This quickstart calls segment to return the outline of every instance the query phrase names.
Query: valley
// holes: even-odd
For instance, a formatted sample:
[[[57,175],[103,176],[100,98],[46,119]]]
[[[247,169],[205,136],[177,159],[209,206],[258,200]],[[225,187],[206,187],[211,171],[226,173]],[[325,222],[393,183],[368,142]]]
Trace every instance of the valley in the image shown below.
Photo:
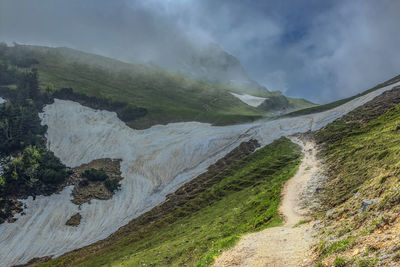
[[[70,101],[56,100],[53,104],[47,105],[41,115],[42,123],[47,125],[47,142],[49,149],[69,167],[77,166],[101,158],[121,159],[121,171],[124,178],[121,182],[122,188],[112,199],[103,201],[95,200],[81,206],[79,212],[83,216],[79,227],[65,227],[65,222],[78,211],[78,207],[69,202],[72,187],[67,187],[61,192],[48,197],[38,196],[35,200],[28,198],[24,203],[27,207],[25,216],[18,216],[16,223],[0,225],[0,229],[3,234],[0,240],[1,256],[6,265],[23,263],[35,257],[51,256],[59,256],[67,252],[90,244],[105,238],[136,217],[164,201],[166,196],[197,176],[206,171],[209,166],[228,153],[242,142],[254,139],[262,146],[267,145],[282,136],[286,136],[299,132],[317,130],[396,85],[394,84],[374,91],[329,111],[292,118],[286,118],[269,121],[259,121],[255,123],[221,127],[195,122],[169,124],[165,126],[154,126],[146,130],[134,130],[125,125],[113,112],[95,110]],[[32,246],[29,240],[41,246]],[[22,238],[26,241],[22,244],[18,241]]]
[[[233,1],[229,0],[0,0],[0,267],[393,267],[400,266],[400,70],[399,1],[354,0],[350,1],[282,0]]]

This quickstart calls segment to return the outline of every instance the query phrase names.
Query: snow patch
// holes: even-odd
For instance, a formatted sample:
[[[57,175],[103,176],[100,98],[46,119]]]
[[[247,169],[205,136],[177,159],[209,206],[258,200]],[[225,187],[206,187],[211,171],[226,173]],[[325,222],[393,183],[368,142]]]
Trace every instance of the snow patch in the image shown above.
[[[248,94],[238,94],[231,92],[230,92],[231,94],[240,100],[248,105],[249,105],[253,107],[257,107],[263,103],[267,98],[253,96]]]
[[[47,137],[49,149],[67,165],[73,167],[101,158],[121,159],[122,187],[110,200],[92,200],[91,204],[85,203],[80,208],[70,202],[72,186],[67,187],[58,194],[47,196],[38,196],[34,201],[32,197],[22,201],[27,205],[26,215],[22,216],[14,223],[4,223],[0,225],[0,266],[7,266],[25,263],[33,258],[51,255],[58,256],[70,251],[90,244],[105,238],[122,226],[165,200],[166,195],[175,191],[182,185],[196,177],[242,142],[253,138],[258,140],[261,145],[265,145],[282,136],[318,129],[374,98],[395,85],[391,85],[360,97],[329,111],[292,118],[287,118],[271,121],[261,121],[240,125],[215,127],[208,124],[195,122],[176,123],[165,125],[158,125],[145,130],[133,130],[120,121],[114,112],[95,110],[71,101],[56,100],[53,104],[46,106],[41,116],[42,123],[48,126]],[[65,221],[78,212],[83,216],[79,226],[75,227],[66,226]]]
[[[1,97],[0,98],[0,104],[2,104],[6,102],[6,100]]]

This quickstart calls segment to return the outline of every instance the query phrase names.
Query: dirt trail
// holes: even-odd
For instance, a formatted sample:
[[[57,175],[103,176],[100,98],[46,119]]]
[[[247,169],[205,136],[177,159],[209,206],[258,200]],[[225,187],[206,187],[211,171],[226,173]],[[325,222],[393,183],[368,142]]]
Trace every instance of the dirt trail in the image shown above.
[[[297,227],[293,227],[300,221],[306,219],[307,210],[301,208],[301,196],[311,176],[317,172],[320,164],[316,158],[316,151],[314,143],[308,141],[304,142],[296,138],[291,138],[292,141],[299,144],[303,149],[304,157],[297,173],[286,183],[282,192],[282,199],[280,209],[281,216],[285,219],[284,226],[269,228],[259,232],[246,235],[230,250],[223,252],[221,256],[217,258],[213,266],[215,267],[248,266],[283,266],[287,267],[296,266],[312,266],[312,256],[309,247],[312,241],[311,224],[303,224]]]

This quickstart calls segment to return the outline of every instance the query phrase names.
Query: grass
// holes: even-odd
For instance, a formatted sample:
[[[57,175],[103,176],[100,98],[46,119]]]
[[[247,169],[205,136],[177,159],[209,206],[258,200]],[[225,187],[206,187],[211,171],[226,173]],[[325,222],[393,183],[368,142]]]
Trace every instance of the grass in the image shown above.
[[[322,259],[329,256],[330,255],[338,252],[342,252],[350,248],[354,245],[355,238],[353,237],[349,237],[347,238],[339,241],[335,241],[331,243],[328,245],[325,244],[325,242],[321,242],[319,246],[320,256],[321,260]]]
[[[255,88],[241,88],[220,84],[213,84],[191,79],[182,75],[168,72],[154,66],[134,64],[130,64],[104,57],[65,48],[53,48],[33,46],[19,46],[12,51],[37,59],[39,63],[37,67],[39,71],[40,84],[44,88],[51,83],[56,89],[71,88],[76,92],[85,94],[89,96],[101,97],[129,104],[134,107],[140,107],[148,110],[148,114],[144,117],[128,123],[132,128],[147,128],[156,124],[164,124],[172,122],[193,121],[206,122],[218,125],[224,125],[248,122],[270,116],[267,111],[249,106],[230,94],[230,92],[247,93],[263,97],[269,97],[277,94]],[[313,104],[301,99],[290,99],[290,103],[299,108],[304,108]]]
[[[325,190],[327,203],[331,206],[339,205],[354,195],[360,186],[377,177],[380,179],[374,184],[375,188],[371,192],[378,190],[377,187],[389,189],[386,193],[392,192],[392,195],[385,194],[387,197],[383,205],[392,206],[400,202],[395,189],[391,184],[391,177],[397,176],[400,172],[399,160],[400,142],[400,132],[395,130],[400,121],[400,107],[397,106],[378,118],[369,122],[365,125],[354,127],[355,124],[345,122],[342,120],[337,121],[316,134],[317,138],[328,143],[324,151],[323,150],[332,178],[329,187]]]
[[[374,259],[360,259],[357,264],[358,267],[364,267],[375,266],[375,264],[380,260],[376,258],[372,258]]]
[[[376,233],[376,229],[382,229],[393,215],[394,209],[400,202],[400,182],[398,178],[400,174],[400,130],[396,129],[400,122],[399,89],[395,89],[384,94],[371,102],[328,125],[314,134],[316,141],[323,145],[320,155],[324,157],[326,173],[329,177],[320,198],[322,201],[324,210],[335,208],[335,213],[333,217],[321,217],[325,226],[321,231],[321,240],[319,248],[319,259],[322,264],[328,262],[332,265],[334,257],[341,257],[354,246],[366,248],[366,253],[379,253],[384,247],[372,247],[373,243],[365,243],[366,236]],[[363,199],[378,199],[377,203],[372,205],[363,213],[358,213]],[[355,261],[359,266],[374,266],[376,258],[368,258]],[[329,233],[333,233],[329,242],[325,241]]]
[[[337,257],[334,261],[334,266],[337,267],[345,267],[347,264],[347,260],[342,257]]]
[[[316,113],[326,111],[334,108],[344,104],[361,96],[365,95],[381,88],[399,81],[400,79],[400,75],[397,76],[383,83],[379,84],[374,87],[356,95],[346,98],[339,100],[326,104],[309,107],[292,112],[289,113],[284,115],[285,117],[298,116]]]
[[[308,223],[312,220],[310,219],[303,219],[305,220],[301,220],[292,227],[295,228],[307,223]]]
[[[124,234],[120,239],[97,250],[90,247],[66,255],[45,264],[42,266],[180,266],[207,266],[212,263],[214,258],[224,250],[234,245],[242,234],[261,230],[265,228],[279,225],[282,221],[278,213],[282,184],[294,175],[301,160],[301,151],[299,147],[286,138],[282,138],[257,151],[241,160],[234,166],[220,174],[219,181],[209,186],[206,190],[166,216],[144,226],[138,230]]]

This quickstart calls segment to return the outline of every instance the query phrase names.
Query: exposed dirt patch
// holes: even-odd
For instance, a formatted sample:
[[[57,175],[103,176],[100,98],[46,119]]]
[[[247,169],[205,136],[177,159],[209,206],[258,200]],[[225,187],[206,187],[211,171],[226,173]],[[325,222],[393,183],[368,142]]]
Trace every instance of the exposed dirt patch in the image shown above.
[[[39,265],[48,261],[51,260],[52,256],[45,256],[47,257],[35,258],[31,259],[28,263],[19,265],[15,265],[12,267],[30,267]]]
[[[297,223],[307,219],[308,210],[301,208],[301,202],[302,195],[311,176],[319,170],[319,163],[316,157],[316,153],[315,144],[309,141],[305,143],[297,139],[291,139],[303,147],[304,157],[299,169],[293,178],[286,183],[282,192],[282,200],[279,211],[285,219],[285,224],[281,227],[275,227],[266,229],[260,232],[245,235],[236,246],[229,250],[224,252],[221,256],[216,259],[214,267],[247,266],[311,266],[314,259],[310,247],[312,244],[312,228],[310,223],[305,223],[299,226],[295,227]]]
[[[75,185],[72,194],[73,198],[72,202],[77,205],[80,205],[84,203],[89,202],[93,199],[106,200],[112,198],[114,193],[107,189],[103,182],[99,181],[90,181],[83,177],[82,174],[85,170],[94,169],[103,169],[111,179],[115,179],[119,181],[123,179],[122,175],[121,177],[120,164],[121,160],[103,159],[98,159],[73,169],[73,173],[69,179],[69,183]]]
[[[78,226],[80,224],[82,217],[80,214],[81,213],[76,213],[75,215],[71,216],[71,217],[68,221],[67,219],[66,225],[69,226]]]
[[[56,193],[61,192],[66,186],[75,185],[72,193],[73,197],[72,202],[77,205],[81,205],[86,202],[90,203],[90,200],[95,199],[104,200],[111,199],[115,192],[108,190],[104,183],[100,181],[90,181],[82,176],[82,174],[85,170],[92,169],[103,169],[111,179],[115,179],[120,182],[123,178],[120,171],[120,164],[121,160],[116,160],[105,158],[107,159],[99,159],[72,169],[71,168],[72,173],[66,181],[60,185]],[[25,199],[30,195],[20,195],[9,199],[8,204],[12,214],[5,220],[11,224],[17,220],[14,216],[15,214],[20,213],[24,215],[23,209],[24,207],[22,202],[17,199]],[[33,196],[34,200],[37,196]]]

